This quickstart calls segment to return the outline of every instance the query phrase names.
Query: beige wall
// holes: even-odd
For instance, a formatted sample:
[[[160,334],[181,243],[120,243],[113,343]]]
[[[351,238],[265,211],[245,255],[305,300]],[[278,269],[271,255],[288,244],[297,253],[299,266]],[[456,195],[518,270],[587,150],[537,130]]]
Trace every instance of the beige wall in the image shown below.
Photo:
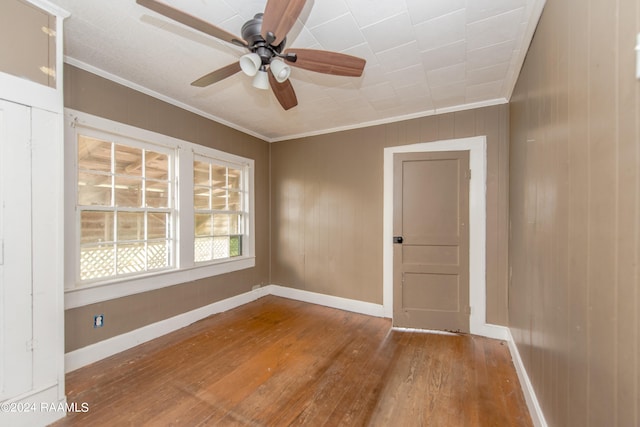
[[[509,307],[511,329],[549,425],[554,426],[640,426],[640,357],[640,294],[638,273],[640,245],[640,83],[635,78],[635,53],[636,33],[640,31],[640,0],[548,0],[511,102],[510,191],[511,234],[509,256],[512,270]]]
[[[487,212],[487,314],[488,322],[507,325],[507,316],[508,156],[508,107],[503,105],[411,120],[390,124],[271,144],[271,194],[272,202],[271,244],[272,252],[271,283],[347,298],[382,304],[383,151],[385,147],[481,135],[487,135],[488,153]]]
[[[80,111],[250,158],[255,160],[256,264],[255,268],[205,279],[91,305],[67,310],[65,314],[65,350],[68,352],[91,344],[220,300],[249,291],[256,284],[269,284],[269,147],[267,143],[204,118],[66,64],[65,69],[65,106]],[[94,314],[105,314],[105,326],[97,330],[92,327]]]

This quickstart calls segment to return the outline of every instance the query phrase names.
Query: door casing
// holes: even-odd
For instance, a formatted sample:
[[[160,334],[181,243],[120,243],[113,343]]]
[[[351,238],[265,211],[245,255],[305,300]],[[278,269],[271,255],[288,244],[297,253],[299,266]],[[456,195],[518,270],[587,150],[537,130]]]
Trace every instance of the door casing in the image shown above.
[[[487,162],[486,135],[467,138],[455,139],[390,147],[384,148],[383,231],[383,304],[385,316],[392,318],[393,314],[393,155],[397,153],[443,151],[469,151],[471,175],[469,201],[470,215],[469,219],[470,247],[469,255],[470,263],[469,298],[471,310],[470,321],[470,330],[472,334],[503,339],[503,329],[486,323],[486,190]]]

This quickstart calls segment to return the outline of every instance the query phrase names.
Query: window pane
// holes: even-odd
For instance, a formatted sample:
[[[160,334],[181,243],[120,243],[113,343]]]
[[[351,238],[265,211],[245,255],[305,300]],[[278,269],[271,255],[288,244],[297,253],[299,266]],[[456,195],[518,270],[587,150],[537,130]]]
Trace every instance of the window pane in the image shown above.
[[[168,168],[168,155],[151,151],[145,151],[145,177],[160,180],[165,180],[165,181],[169,179]]]
[[[112,192],[111,183],[111,176],[86,173],[78,173],[78,205],[87,206],[111,206],[111,196]]]
[[[231,214],[233,215],[229,215],[229,234],[242,234],[242,216],[238,214]]]
[[[229,240],[230,240],[229,236],[221,236],[219,237],[214,237],[213,246],[213,259],[221,259],[230,257],[229,244]]]
[[[94,171],[111,172],[111,143],[80,135],[78,139],[78,165],[79,169],[94,170]]]
[[[228,168],[228,188],[233,189],[239,190],[241,188],[240,183],[241,185],[241,170],[238,169]]]
[[[217,210],[227,210],[227,198],[228,196],[225,190],[216,189],[213,194],[211,204],[212,202],[212,209]]]
[[[169,214],[167,213],[149,212],[147,218],[147,239],[165,239],[169,237]]]
[[[107,245],[87,246],[81,248],[80,255],[80,280],[86,280],[95,279],[112,276],[115,274],[115,249],[113,244]]]
[[[194,243],[194,261],[197,262],[209,261],[213,259],[213,237],[196,237]]]
[[[142,176],[142,151],[141,149],[118,144],[115,144],[115,174],[122,174],[132,176]]]
[[[229,192],[228,206],[228,210],[237,211],[243,210],[242,209],[242,193],[233,191]]]
[[[235,236],[231,236],[230,239],[230,257],[241,256],[242,254],[242,236],[237,235]]]
[[[90,211],[83,211],[81,214],[81,243],[91,243],[110,242],[114,240],[114,215],[112,212]]]
[[[147,247],[148,261],[148,269],[151,270],[169,267],[171,264],[169,248],[169,241],[161,241],[159,242],[152,242],[148,243]]]
[[[209,187],[194,187],[194,209],[209,209],[209,194],[210,190]]]
[[[213,223],[212,218],[210,214],[195,214],[195,236],[211,236],[213,233]]]
[[[208,186],[210,185],[209,176],[209,164],[204,162],[194,161],[194,185],[203,185]]]
[[[118,241],[129,240],[144,240],[144,212],[117,212],[117,237]]]
[[[225,214],[214,214],[214,235],[218,236],[223,235],[229,235],[229,215]]]
[[[165,181],[158,181],[146,180],[145,185],[146,185],[145,192],[145,202],[147,207],[164,208],[169,207],[169,196],[168,183]]]
[[[216,188],[222,188],[226,187],[226,167],[216,165],[212,165],[212,186]]]
[[[125,207],[141,207],[142,203],[142,182],[141,178],[132,178],[116,176],[115,179],[115,202],[116,206]]]
[[[117,274],[125,274],[145,271],[145,244],[141,241],[140,243],[124,244],[119,244],[117,248]]]

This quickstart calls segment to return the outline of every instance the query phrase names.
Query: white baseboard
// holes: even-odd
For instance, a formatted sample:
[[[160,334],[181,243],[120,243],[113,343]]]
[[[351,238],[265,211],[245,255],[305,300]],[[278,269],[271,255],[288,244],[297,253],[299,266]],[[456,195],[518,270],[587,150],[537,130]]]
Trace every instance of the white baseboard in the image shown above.
[[[351,312],[377,317],[385,317],[384,309],[383,305],[371,303],[318,293],[276,285],[268,285],[269,294],[281,297],[325,306]]]
[[[504,329],[507,336],[506,341],[508,342],[509,348],[512,358],[527,405],[534,426],[539,427],[546,427],[548,426],[531,382],[527,373],[513,337],[509,328],[495,326]]]
[[[2,426],[24,427],[46,426],[51,424],[60,419],[65,417],[68,409],[75,409],[69,407],[64,396],[61,399],[58,394],[59,390],[58,384],[55,383],[35,391],[31,391],[24,395],[2,402],[3,406],[8,409],[2,411],[0,417]]]

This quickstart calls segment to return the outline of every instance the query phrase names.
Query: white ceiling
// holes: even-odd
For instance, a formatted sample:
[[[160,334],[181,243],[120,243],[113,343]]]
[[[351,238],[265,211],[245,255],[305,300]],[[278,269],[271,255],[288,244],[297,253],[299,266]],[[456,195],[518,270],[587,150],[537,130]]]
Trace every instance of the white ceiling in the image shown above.
[[[201,76],[238,60],[245,50],[186,27],[136,4],[134,0],[49,0],[72,14],[65,22],[64,37],[66,62],[114,80],[268,141],[274,141],[484,105],[503,103],[509,99],[545,0],[309,0],[287,40],[287,47],[333,50],[365,58],[367,62],[362,78],[330,76],[293,68],[291,78],[300,105],[288,111],[283,110],[272,93],[252,88],[250,77],[240,73],[206,88],[191,87],[190,83]],[[242,24],[264,9],[267,0],[166,0],[167,4],[208,21],[239,36]]]

